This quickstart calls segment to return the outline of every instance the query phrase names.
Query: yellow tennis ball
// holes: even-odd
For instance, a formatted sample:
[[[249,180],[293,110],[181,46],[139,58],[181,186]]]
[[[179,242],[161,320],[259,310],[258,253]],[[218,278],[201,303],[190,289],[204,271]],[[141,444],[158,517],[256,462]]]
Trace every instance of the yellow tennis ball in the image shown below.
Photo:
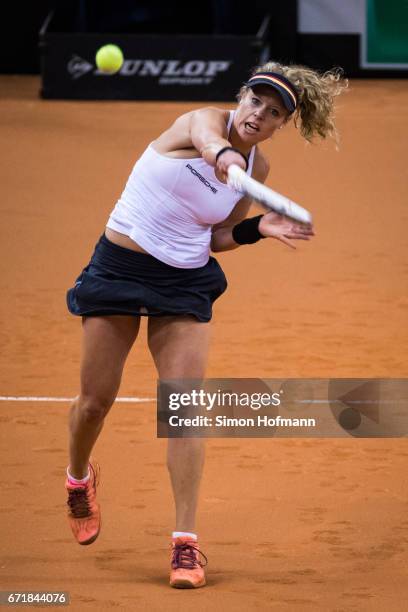
[[[98,69],[102,72],[108,74],[113,74],[119,71],[123,63],[124,59],[123,54],[121,50],[117,45],[109,44],[102,47],[97,51],[95,59]]]

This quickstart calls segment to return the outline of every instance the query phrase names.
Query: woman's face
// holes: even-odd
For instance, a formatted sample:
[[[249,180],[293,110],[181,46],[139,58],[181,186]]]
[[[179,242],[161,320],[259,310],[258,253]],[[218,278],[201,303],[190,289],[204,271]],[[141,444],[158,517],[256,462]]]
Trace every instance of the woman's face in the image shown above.
[[[281,96],[270,87],[261,85],[257,85],[252,89],[248,89],[241,100],[237,108],[234,119],[234,126],[240,138],[249,144],[255,144],[271,137],[275,131],[284,125],[287,121],[290,115],[283,103]]]

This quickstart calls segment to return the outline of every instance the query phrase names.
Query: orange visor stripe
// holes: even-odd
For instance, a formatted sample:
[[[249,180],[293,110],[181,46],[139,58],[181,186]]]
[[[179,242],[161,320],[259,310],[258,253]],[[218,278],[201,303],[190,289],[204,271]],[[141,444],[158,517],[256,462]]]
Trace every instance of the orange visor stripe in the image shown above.
[[[277,84],[281,87],[285,89],[292,99],[296,109],[297,104],[297,100],[295,95],[288,86],[284,82],[279,79],[263,73],[258,73],[249,79],[248,83],[249,83],[253,80],[261,78],[264,79],[269,80]]]

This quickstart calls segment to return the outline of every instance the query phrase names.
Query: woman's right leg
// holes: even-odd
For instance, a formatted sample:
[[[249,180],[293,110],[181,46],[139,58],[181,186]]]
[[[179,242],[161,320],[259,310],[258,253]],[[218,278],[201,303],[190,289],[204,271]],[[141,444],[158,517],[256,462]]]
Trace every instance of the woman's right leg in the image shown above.
[[[105,418],[115,400],[120,384],[124,365],[128,354],[138,334],[140,323],[140,317],[115,315],[113,316],[83,317],[83,332],[80,395],[74,400],[70,414],[70,475],[77,479],[83,479],[88,474],[88,464],[92,449],[102,429]]]
[[[70,463],[66,483],[68,495],[68,519],[74,536],[79,544],[88,545],[95,541],[100,531],[101,524],[100,507],[96,500],[96,488],[98,480],[98,467],[89,463],[91,451],[103,426],[104,420],[117,395],[126,358],[137,336],[140,323],[140,317],[116,316],[87,317],[83,318],[83,344],[81,368],[81,385],[80,394],[73,403],[70,414]]]

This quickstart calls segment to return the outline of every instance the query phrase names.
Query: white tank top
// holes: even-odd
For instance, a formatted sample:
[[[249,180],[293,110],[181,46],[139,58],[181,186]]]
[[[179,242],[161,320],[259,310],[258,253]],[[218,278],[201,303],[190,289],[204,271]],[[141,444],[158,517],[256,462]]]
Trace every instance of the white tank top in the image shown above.
[[[227,218],[242,195],[217,179],[213,167],[206,163],[203,158],[185,159],[168,157],[156,152],[151,143],[134,166],[125,188],[109,218],[107,227],[128,236],[154,257],[171,266],[182,268],[198,268],[207,264],[210,253],[211,227]],[[251,148],[247,173],[251,174],[256,147]],[[235,111],[230,111],[228,126],[228,134],[231,127]]]

